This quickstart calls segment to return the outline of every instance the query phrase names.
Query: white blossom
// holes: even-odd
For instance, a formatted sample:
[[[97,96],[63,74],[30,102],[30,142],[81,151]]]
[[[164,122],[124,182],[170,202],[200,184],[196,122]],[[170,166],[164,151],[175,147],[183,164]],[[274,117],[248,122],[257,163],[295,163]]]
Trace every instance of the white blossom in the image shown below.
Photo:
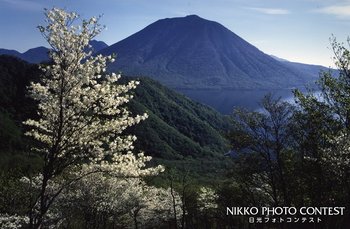
[[[23,228],[28,224],[29,220],[30,219],[26,216],[11,215],[5,214],[0,214],[0,228],[5,229],[12,229]]]
[[[199,202],[200,208],[202,211],[206,210],[215,209],[218,207],[216,202],[218,198],[218,196],[213,189],[212,189],[208,187],[201,187],[199,191],[199,196],[198,200]]]
[[[341,132],[339,135],[329,140],[331,144],[330,148],[325,148],[322,152],[321,163],[327,170],[335,175],[340,179],[347,178],[350,173],[350,139],[348,134]],[[316,160],[313,158],[307,158],[310,160]]]
[[[65,221],[69,221],[70,217],[74,217],[69,214],[70,211],[77,211],[88,215],[93,213],[106,218],[105,220],[115,221],[119,223],[122,228],[135,228],[135,219],[139,226],[141,225],[150,227],[174,218],[173,205],[171,193],[169,189],[158,188],[147,185],[141,178],[130,178],[110,176],[103,173],[95,173],[85,177],[74,184],[61,195],[51,210],[50,214],[57,217],[56,223],[58,222],[64,225]],[[181,212],[180,207],[180,196],[175,192],[177,212]],[[56,221],[52,218],[51,220]]]
[[[24,123],[32,129],[25,134],[43,144],[34,149],[44,157],[44,163],[42,173],[37,176],[35,182],[40,190],[40,195],[37,205],[32,210],[38,213],[33,220],[40,224],[44,216],[48,214],[50,206],[59,195],[75,181],[93,173],[103,173],[118,177],[137,177],[157,174],[163,170],[162,166],[151,168],[145,168],[146,164],[151,158],[141,153],[135,156],[132,152],[134,148],[135,136],[123,135],[124,130],[146,119],[148,114],[134,115],[125,106],[132,98],[128,91],[135,89],[138,82],[133,80],[124,85],[118,84],[119,75],[106,73],[107,64],[114,61],[114,56],[91,55],[91,51],[85,52],[90,40],[100,33],[102,28],[98,23],[98,17],[82,21],[82,25],[76,25],[77,14],[55,8],[46,12],[46,26],[39,26],[39,30],[52,48],[50,55],[53,64],[41,67],[43,75],[39,83],[32,83],[29,88],[31,97],[38,102],[38,114],[40,118],[35,120],[28,120]]]

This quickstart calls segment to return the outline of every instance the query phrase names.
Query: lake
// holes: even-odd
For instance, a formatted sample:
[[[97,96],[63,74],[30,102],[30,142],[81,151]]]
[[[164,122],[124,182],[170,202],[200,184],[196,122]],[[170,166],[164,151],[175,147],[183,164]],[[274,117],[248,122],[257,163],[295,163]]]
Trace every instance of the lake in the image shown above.
[[[177,91],[196,101],[209,106],[215,109],[223,114],[231,114],[235,107],[243,107],[253,111],[261,108],[260,103],[262,99],[266,94],[271,93],[276,98],[281,97],[283,100],[293,102],[294,100],[292,89],[266,90],[257,89],[253,90],[243,90],[237,89],[227,90],[229,89],[221,90],[216,90],[194,89],[181,89]],[[306,91],[303,88],[302,91]]]

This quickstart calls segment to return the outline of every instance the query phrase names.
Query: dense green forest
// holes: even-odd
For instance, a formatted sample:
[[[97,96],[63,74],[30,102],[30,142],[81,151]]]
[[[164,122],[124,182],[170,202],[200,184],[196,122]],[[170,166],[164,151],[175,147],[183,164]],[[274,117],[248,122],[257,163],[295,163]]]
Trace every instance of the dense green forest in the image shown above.
[[[165,87],[150,78],[136,78],[142,83],[134,92],[135,97],[129,104],[130,110],[137,115],[147,111],[149,118],[140,125],[132,127],[127,131],[136,135],[138,139],[135,143],[136,151],[142,151],[156,159],[157,163],[176,164],[182,168],[182,161],[187,165],[188,169],[205,176],[210,176],[209,167],[214,171],[228,164],[223,156],[229,149],[229,142],[224,137],[232,124],[229,117],[224,116],[210,108],[195,102]],[[3,168],[13,167],[26,168],[23,162],[28,160],[26,156],[23,134],[25,130],[22,122],[29,118],[35,117],[36,103],[26,95],[26,89],[31,81],[36,81],[41,72],[36,65],[27,63],[14,57],[3,55],[0,60],[1,68],[1,122],[2,164]],[[130,77],[122,77],[121,83],[126,83],[132,79],[137,79]],[[17,161],[16,157],[23,157]],[[14,167],[12,163],[19,163]]]
[[[22,123],[24,120],[30,117],[34,117],[36,113],[36,107],[35,102],[26,96],[26,88],[31,81],[36,81],[40,75],[40,71],[36,65],[31,65],[14,57],[2,55],[4,56],[0,56],[0,121],[0,135],[1,169],[13,169],[26,170],[28,166],[37,165],[41,160],[35,156],[29,156],[25,153],[28,148],[27,140],[23,136],[24,131]]]
[[[231,165],[231,161],[223,156],[229,149],[229,142],[225,137],[232,125],[232,120],[208,107],[192,101],[148,78],[137,78],[142,83],[133,93],[135,97],[128,105],[133,114],[147,112],[149,116],[142,124],[127,129],[127,133],[135,134],[138,138],[135,144],[135,152],[142,151],[154,158],[149,165],[161,164],[166,166],[166,172],[156,177],[147,178],[147,182],[168,188],[171,182],[176,190],[186,189],[190,203],[197,205],[198,190],[205,184],[219,184],[222,179],[217,179],[217,175],[222,176]],[[18,182],[22,176],[30,176],[40,170],[43,162],[41,157],[31,151],[30,147],[36,143],[23,135],[27,128],[22,123],[29,118],[36,118],[37,103],[29,98],[27,89],[31,81],[37,82],[41,73],[37,65],[31,64],[14,57],[3,55],[0,57],[1,71],[1,128],[1,180],[2,184],[1,195],[1,212],[23,214],[27,207],[18,199],[27,198],[20,187],[24,185]],[[136,78],[128,77],[123,77],[120,83],[125,84],[129,81]],[[16,211],[21,208],[21,212]]]

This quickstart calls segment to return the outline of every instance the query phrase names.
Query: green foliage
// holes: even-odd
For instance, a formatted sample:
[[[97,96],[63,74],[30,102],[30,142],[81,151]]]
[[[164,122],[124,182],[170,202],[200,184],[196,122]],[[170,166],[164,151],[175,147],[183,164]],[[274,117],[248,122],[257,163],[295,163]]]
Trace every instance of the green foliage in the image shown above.
[[[31,81],[37,81],[38,77],[39,70],[36,65],[32,65],[13,57],[4,55],[0,55],[0,111],[6,111],[12,115],[15,120],[24,120],[30,116],[35,115],[35,103],[31,99],[26,96],[26,88]]]
[[[239,156],[239,160],[245,159],[247,164],[253,167],[247,167],[240,162],[236,162],[240,165],[238,171],[242,169],[240,177],[243,177],[246,183],[250,181],[252,186],[258,186],[262,182],[267,184],[263,194],[272,197],[264,204],[275,205],[290,205],[289,192],[289,187],[288,182],[291,177],[287,177],[286,165],[285,160],[291,150],[292,145],[291,132],[293,107],[289,104],[278,99],[274,100],[271,95],[267,95],[262,102],[264,110],[262,113],[236,110],[234,114],[235,122],[233,133],[230,134],[233,148],[242,153],[247,154],[251,154],[251,156],[243,155]],[[255,197],[262,194],[256,192],[254,199],[262,199]],[[247,175],[250,177],[245,177]]]
[[[0,148],[2,151],[5,150],[12,150],[17,145],[21,143],[21,132],[20,130],[13,119],[12,118],[11,119],[9,114],[4,112],[0,112]]]
[[[198,159],[206,157],[208,161],[215,160],[215,167],[221,167],[222,163],[218,162],[224,153],[228,151],[228,142],[223,136],[226,131],[230,128],[230,122],[228,117],[222,115],[210,108],[190,100],[185,97],[166,88],[153,80],[146,78],[141,78],[141,84],[137,89],[135,93],[135,99],[131,101],[130,107],[134,114],[139,114],[145,112],[149,113],[150,117],[140,125],[129,129],[129,132],[134,133],[139,137],[136,143],[136,148],[145,152],[150,155],[167,160],[171,165],[171,161],[194,158]],[[36,108],[35,103],[26,96],[25,91],[30,81],[36,81],[39,74],[36,66],[28,64],[15,58],[7,56],[0,56],[0,89],[1,95],[0,100],[2,112],[0,113],[1,136],[0,140],[3,144],[1,152],[11,148],[17,150],[16,157],[23,157],[20,161],[16,160],[18,164],[27,164],[24,159],[27,154],[23,152],[27,140],[22,137],[24,130],[21,123],[26,119],[34,117]],[[5,166],[13,160],[11,156],[4,156],[2,161]],[[201,170],[200,162],[192,161],[195,164],[200,164],[194,168]],[[122,80],[126,81],[131,79],[123,77]]]
[[[328,206],[343,206],[350,207],[350,185],[349,180],[350,170],[348,145],[350,125],[350,55],[348,50],[350,43],[348,48],[338,42],[332,37],[332,46],[339,71],[339,76],[333,76],[330,71],[321,73],[317,84],[319,91],[310,89],[305,93],[295,89],[296,107],[291,107],[278,100],[268,100],[262,101],[266,111],[260,113],[237,110],[234,115],[234,127],[229,136],[233,149],[238,152],[233,160],[234,166],[227,175],[227,180],[219,189],[219,201],[224,207],[226,202],[233,206]],[[348,228],[350,224],[348,211],[342,217],[321,217],[323,222],[317,225],[321,228]],[[223,219],[229,224],[235,225],[239,228],[250,228],[244,219],[237,217]],[[281,225],[281,227],[294,228],[312,228],[314,225],[295,225]],[[236,195],[230,195],[233,191]]]
[[[223,135],[230,127],[230,122],[228,117],[221,115],[208,107],[192,101],[185,97],[173,91],[166,88],[153,80],[146,78],[140,78],[140,85],[135,92],[135,99],[130,103],[131,109],[134,113],[137,113],[146,111],[150,116],[143,124],[131,129],[138,136],[138,140],[135,146],[145,151],[153,156],[165,159],[182,159],[183,157],[194,158],[220,158],[228,149],[228,143]]]
[[[22,173],[18,173],[18,171],[11,169],[11,174],[10,172],[4,173],[6,172],[0,172],[0,212],[6,212],[12,214],[24,214],[28,209],[29,205],[28,192],[29,190],[22,183],[19,179],[19,175]]]
[[[185,166],[188,170],[191,181],[194,185],[188,188],[188,192],[193,193],[187,195],[186,200],[188,210],[191,215],[187,220],[189,224],[193,217],[199,217],[199,211],[196,204],[196,194],[199,189],[199,184],[212,184],[213,180],[218,183],[217,174],[222,174],[231,164],[222,158],[224,153],[228,151],[228,141],[222,136],[230,127],[230,119],[207,107],[194,102],[181,95],[174,92],[147,78],[141,78],[141,84],[135,92],[135,97],[130,104],[130,109],[135,115],[146,111],[150,117],[140,125],[128,129],[129,132],[138,136],[136,143],[136,150],[141,150],[155,157],[149,166],[163,164],[170,168],[174,168],[178,173]],[[3,184],[1,206],[5,209],[11,199],[7,197],[13,193],[16,200],[25,198],[17,196],[26,192],[23,188],[18,188],[18,193],[13,191],[22,184],[17,180],[24,175],[27,176],[39,170],[42,165],[41,157],[29,154],[28,141],[23,135],[24,129],[22,121],[35,116],[36,104],[27,98],[24,92],[30,81],[36,81],[37,66],[27,64],[14,58],[3,56],[0,65],[5,69],[13,69],[3,74],[0,80],[2,82],[0,89],[4,91],[0,100],[2,105],[0,114],[1,136],[0,140],[3,145],[1,152],[1,168],[4,172],[2,178]],[[164,187],[168,186],[167,177],[161,176],[149,182]],[[28,211],[30,200],[26,199],[21,206],[18,202],[13,206],[24,211]],[[70,225],[78,227],[83,223],[78,220],[80,216],[76,215],[77,221],[72,221]],[[18,168],[17,175],[11,174],[12,168]],[[196,221],[192,223],[200,223]]]
[[[29,99],[26,95],[25,91],[30,81],[37,81],[38,66],[32,65],[13,57],[4,55],[0,55],[0,158],[0,170],[5,172],[13,169],[22,171],[22,175],[27,174],[34,171],[40,167],[41,162],[40,158],[29,155],[27,150],[28,140],[23,136],[24,130],[22,123],[25,119],[36,116],[36,105],[33,100]]]

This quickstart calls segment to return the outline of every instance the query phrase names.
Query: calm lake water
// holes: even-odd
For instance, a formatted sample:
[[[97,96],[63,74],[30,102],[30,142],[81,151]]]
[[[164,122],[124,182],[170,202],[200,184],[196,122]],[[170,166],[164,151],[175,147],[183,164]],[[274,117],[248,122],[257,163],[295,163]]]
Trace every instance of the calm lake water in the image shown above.
[[[294,100],[292,89],[272,90],[202,90],[182,89],[177,91],[183,94],[196,101],[207,105],[217,110],[223,114],[230,114],[235,107],[242,107],[246,108],[250,110],[257,110],[261,108],[260,103],[262,99],[266,94],[271,93],[276,98],[281,97],[283,100],[293,102]]]

